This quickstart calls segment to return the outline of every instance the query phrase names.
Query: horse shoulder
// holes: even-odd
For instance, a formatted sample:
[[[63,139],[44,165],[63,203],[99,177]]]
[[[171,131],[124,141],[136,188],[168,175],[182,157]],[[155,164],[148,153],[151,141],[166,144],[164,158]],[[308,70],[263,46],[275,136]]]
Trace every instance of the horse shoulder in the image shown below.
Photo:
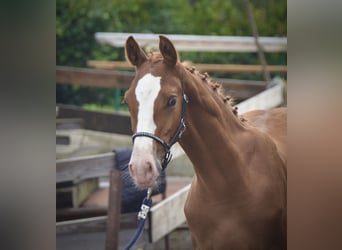
[[[275,144],[281,158],[286,166],[287,150],[286,152],[287,134],[287,108],[274,108],[276,109],[264,110],[256,110],[248,112],[243,114],[244,119],[247,120],[248,124],[262,132],[268,135]]]

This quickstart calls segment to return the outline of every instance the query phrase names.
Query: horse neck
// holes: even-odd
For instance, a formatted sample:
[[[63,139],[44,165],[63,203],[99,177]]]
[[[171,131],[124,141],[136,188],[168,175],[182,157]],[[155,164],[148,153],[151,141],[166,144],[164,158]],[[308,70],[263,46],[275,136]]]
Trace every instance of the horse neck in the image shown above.
[[[180,143],[186,153],[193,164],[197,179],[197,182],[203,186],[205,190],[209,191],[222,190],[222,185],[229,186],[225,191],[230,190],[234,192],[242,190],[237,190],[247,188],[245,163],[240,150],[242,146],[239,137],[244,135],[247,130],[237,116],[233,113],[232,109],[223,102],[218,94],[213,92],[207,84],[200,77],[185,70],[185,74],[184,79],[185,89],[190,101],[188,105],[185,119],[186,125],[186,131],[181,139]]]

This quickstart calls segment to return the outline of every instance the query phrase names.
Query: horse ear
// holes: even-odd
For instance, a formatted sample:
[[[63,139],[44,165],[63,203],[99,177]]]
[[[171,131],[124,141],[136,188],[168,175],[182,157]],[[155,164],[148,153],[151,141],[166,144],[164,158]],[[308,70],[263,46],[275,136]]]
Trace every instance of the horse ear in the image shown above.
[[[125,49],[126,55],[126,57],[133,66],[139,67],[141,64],[147,60],[146,56],[142,49],[140,48],[138,44],[132,36],[129,36],[126,41]]]
[[[159,49],[164,58],[164,60],[168,65],[174,67],[178,60],[178,55],[176,50],[174,46],[170,40],[164,36],[159,36],[160,40],[159,45]]]

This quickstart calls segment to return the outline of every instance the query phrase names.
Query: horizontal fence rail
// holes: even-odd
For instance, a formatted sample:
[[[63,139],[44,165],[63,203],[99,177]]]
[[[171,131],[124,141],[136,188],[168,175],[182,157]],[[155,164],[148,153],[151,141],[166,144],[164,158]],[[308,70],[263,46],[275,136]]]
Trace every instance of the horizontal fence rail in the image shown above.
[[[129,83],[133,80],[134,76],[134,72],[116,72],[109,70],[105,70],[82,68],[62,66],[56,66],[56,83],[69,84],[79,84],[83,86],[88,86],[108,88],[127,88]]]
[[[178,51],[201,51],[214,52],[212,51],[221,52],[257,52],[258,49],[255,43],[254,37],[230,36],[215,36],[193,35],[165,34],[175,45]],[[141,46],[149,46],[155,49],[159,47],[159,34],[127,33],[99,32],[94,34],[96,39],[99,43],[110,45],[116,47],[124,47],[127,38],[132,35]],[[259,37],[258,40],[265,52],[285,52],[287,49],[287,37]]]
[[[90,178],[94,178],[98,177],[109,176],[110,171],[115,168],[115,154],[113,152],[109,153],[101,154],[89,156],[76,157],[58,160],[56,162],[56,183],[68,181],[75,181],[75,182],[83,180]]]
[[[126,135],[132,135],[130,117],[128,114],[118,113],[114,113],[95,111],[88,110],[75,106],[58,104],[58,118],[77,118],[83,120],[83,128],[85,129],[104,132],[110,133],[114,133]]]
[[[194,64],[194,67],[198,70],[202,72],[219,72],[240,73],[257,73],[262,72],[262,65],[255,65],[233,64]],[[86,63],[89,67],[93,67],[97,69],[115,70],[120,69],[135,69],[132,65],[127,62],[123,61],[104,61],[90,60]],[[287,73],[287,66],[281,65],[267,65],[266,68],[269,72],[276,72]]]
[[[57,84],[78,84],[82,86],[87,86],[109,88],[121,88],[125,89],[129,88],[130,84],[134,77],[134,73],[126,72],[124,73],[111,70],[105,70],[82,68],[68,67],[56,66],[56,80]],[[211,78],[215,81],[222,83],[223,88],[226,94],[231,95],[235,100],[240,101],[246,99],[256,94],[265,89],[266,83],[262,81],[241,80],[231,79],[215,78]],[[73,117],[79,117],[77,116],[67,116],[64,118]],[[105,124],[102,126],[106,126]]]

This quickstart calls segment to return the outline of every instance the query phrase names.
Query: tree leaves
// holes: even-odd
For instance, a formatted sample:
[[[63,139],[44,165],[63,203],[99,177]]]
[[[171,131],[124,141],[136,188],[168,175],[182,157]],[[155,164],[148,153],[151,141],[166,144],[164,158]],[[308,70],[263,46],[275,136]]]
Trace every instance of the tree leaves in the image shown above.
[[[94,38],[95,32],[121,32],[144,33],[151,32],[159,34],[184,34],[217,35],[251,36],[251,30],[242,0],[219,0],[215,1],[209,0],[166,0],[162,1],[148,0],[128,0],[124,1],[92,0],[56,0],[56,65],[86,67],[87,60],[125,60],[124,49],[101,45]],[[286,18],[287,18],[286,0],[255,0],[251,2],[260,36],[286,36],[287,32]],[[184,52],[179,54],[181,58],[199,63],[235,63],[249,64],[259,63],[256,55],[252,53],[245,54],[233,53],[210,53]],[[286,55],[273,54],[267,55],[267,59],[274,63],[286,62]],[[216,76],[259,79],[261,75],[218,74]],[[74,91],[63,87],[57,94],[57,101],[61,100],[60,96],[65,91]],[[108,103],[112,103],[113,93],[107,93]],[[87,91],[87,96],[94,95],[101,90]],[[104,102],[105,97],[100,100]],[[91,97],[92,101],[96,99]]]

